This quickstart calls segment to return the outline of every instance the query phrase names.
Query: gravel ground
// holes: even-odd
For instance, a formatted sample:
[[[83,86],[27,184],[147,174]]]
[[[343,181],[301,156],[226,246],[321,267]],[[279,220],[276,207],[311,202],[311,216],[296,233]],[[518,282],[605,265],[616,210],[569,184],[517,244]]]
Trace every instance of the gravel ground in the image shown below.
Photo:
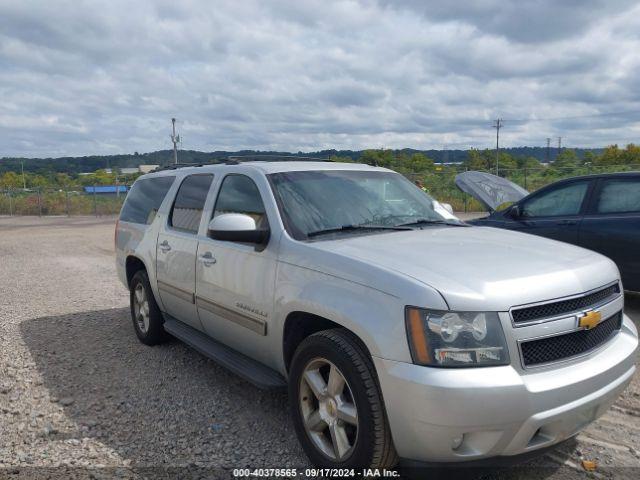
[[[113,218],[0,218],[0,478],[108,478],[113,476],[142,478],[175,477],[230,477],[232,472],[221,470],[242,467],[303,467],[309,465],[298,443],[288,416],[288,403],[285,393],[260,391],[177,341],[151,348],[137,342],[128,314],[128,294],[116,278],[113,254]],[[574,439],[538,460],[517,468],[465,471],[466,476],[489,478],[577,478],[585,476],[580,459],[596,460],[598,469],[591,477],[640,477],[640,382],[637,374],[632,385],[606,415]],[[640,295],[628,294],[628,311],[640,325]]]

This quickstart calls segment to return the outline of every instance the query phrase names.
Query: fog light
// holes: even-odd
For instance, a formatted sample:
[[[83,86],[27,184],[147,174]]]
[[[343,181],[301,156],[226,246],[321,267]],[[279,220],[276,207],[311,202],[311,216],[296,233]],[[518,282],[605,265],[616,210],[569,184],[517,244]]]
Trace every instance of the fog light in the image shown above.
[[[453,438],[451,442],[451,446],[452,450],[456,450],[462,445],[464,438],[464,434],[461,435]]]

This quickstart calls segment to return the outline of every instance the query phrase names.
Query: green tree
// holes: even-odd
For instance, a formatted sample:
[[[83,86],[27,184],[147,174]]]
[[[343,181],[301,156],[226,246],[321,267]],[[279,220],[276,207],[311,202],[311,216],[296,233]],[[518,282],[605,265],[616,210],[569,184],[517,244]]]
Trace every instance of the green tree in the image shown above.
[[[57,186],[64,187],[68,187],[72,185],[73,181],[70,176],[66,173],[57,173],[55,176],[55,182]]]
[[[394,152],[391,150],[377,150],[369,149],[371,150],[366,150],[362,153],[360,161],[362,163],[384,167],[392,167],[394,163],[395,159]]]
[[[541,163],[534,157],[528,156],[530,157],[520,157],[516,158],[517,168],[521,169],[528,168],[526,169],[536,170],[542,167]]]
[[[41,189],[50,186],[50,183],[47,178],[41,175],[27,175],[27,186],[30,188],[34,188]]]
[[[509,154],[505,152],[500,152],[499,157],[499,172],[500,176],[506,176],[508,175],[518,168],[517,161]],[[489,156],[489,158],[493,158],[493,160],[489,160],[492,170],[496,169],[495,168],[495,152],[487,150],[486,151]]]
[[[553,167],[559,170],[569,170],[575,168],[578,164],[578,158],[574,149],[563,149],[558,155],[553,163]]]
[[[482,151],[473,148],[468,151],[465,166],[468,170],[478,170],[490,172],[495,174],[496,160],[496,154],[495,150],[486,149]],[[501,176],[506,176],[513,170],[518,169],[518,163],[511,155],[505,152],[500,152],[499,159],[499,172]]]
[[[20,188],[23,184],[21,176],[14,172],[9,171],[3,174],[0,178],[0,188]]]
[[[379,163],[379,155],[377,150],[365,150],[362,154],[360,158],[360,162],[365,163],[369,165],[378,165]]]
[[[341,156],[334,154],[332,154],[329,158],[331,162],[335,162],[354,163],[353,159],[349,156]]]
[[[598,166],[611,166],[620,164],[620,150],[618,145],[613,145],[606,147],[602,154],[594,159],[594,164]]]
[[[626,146],[625,150],[621,152],[620,157],[622,164],[627,165],[636,165],[640,164],[640,146],[631,143]]]
[[[581,162],[584,165],[593,165],[595,161],[596,157],[596,155],[591,151],[587,151],[584,155]]]
[[[425,155],[421,153],[415,153],[410,157],[409,162],[410,169],[414,172],[418,172],[433,171],[434,167],[434,161]]]
[[[488,170],[490,166],[487,164],[486,160],[480,153],[478,149],[472,148],[467,152],[467,158],[465,161],[465,165],[468,170]]]

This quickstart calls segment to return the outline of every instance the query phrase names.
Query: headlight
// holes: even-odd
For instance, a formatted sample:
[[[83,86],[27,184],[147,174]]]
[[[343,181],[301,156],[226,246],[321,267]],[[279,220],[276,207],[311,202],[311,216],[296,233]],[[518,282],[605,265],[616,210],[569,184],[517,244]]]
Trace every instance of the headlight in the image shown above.
[[[414,364],[442,367],[464,367],[506,365],[510,362],[504,335],[497,312],[469,312],[435,311],[411,307],[406,307],[406,325],[409,344]]]

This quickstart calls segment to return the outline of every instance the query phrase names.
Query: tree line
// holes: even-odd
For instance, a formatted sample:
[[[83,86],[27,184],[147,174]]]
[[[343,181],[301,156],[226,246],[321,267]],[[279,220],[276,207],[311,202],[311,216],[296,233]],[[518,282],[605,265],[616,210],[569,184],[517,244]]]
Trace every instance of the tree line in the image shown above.
[[[73,157],[57,159],[0,159],[0,189],[43,189],[47,188],[66,189],[77,189],[84,186],[126,184],[132,183],[139,174],[122,175],[120,169],[130,165],[130,155],[104,157]],[[535,147],[523,147],[519,149],[500,149],[498,175],[509,178],[529,189],[536,188],[559,178],[592,172],[640,169],[640,146],[630,144],[625,147],[613,145],[597,150],[573,149],[563,148],[558,152],[553,162],[545,165],[534,155],[517,155],[512,152],[526,151]],[[478,170],[496,173],[496,151],[489,149],[469,149],[460,163],[444,164],[424,151],[408,149],[395,150],[387,149],[368,149],[360,151],[344,151],[328,150],[301,155],[319,158],[329,158],[333,161],[365,163],[390,168],[410,177],[432,184],[434,189],[452,186],[455,174],[467,170]],[[248,150],[237,152],[214,152],[180,151],[180,161],[186,163],[201,163],[214,162],[230,155],[251,155],[268,153],[274,155],[292,155],[286,152],[257,152]],[[158,164],[165,165],[171,162],[170,151],[134,154],[138,164]],[[89,174],[80,174],[97,165],[97,169]],[[105,158],[109,158],[110,174],[105,167]],[[70,168],[66,171],[61,170],[65,165]],[[24,176],[21,172],[24,161]]]
[[[547,164],[540,162],[535,156],[520,156],[501,150],[497,159],[496,150],[487,149],[481,150],[473,148],[467,151],[465,160],[458,164],[442,164],[422,153],[408,153],[404,150],[366,150],[356,159],[349,156],[332,155],[331,160],[336,161],[365,163],[390,168],[404,174],[434,173],[447,171],[454,172],[474,170],[496,173],[496,160],[498,160],[498,172],[500,176],[509,176],[512,172],[528,170],[532,173],[541,172],[548,176],[560,175],[571,170],[608,167],[640,167],[640,146],[631,143],[622,149],[617,145],[612,145],[600,150],[599,153],[566,148],[561,149],[553,161]]]

